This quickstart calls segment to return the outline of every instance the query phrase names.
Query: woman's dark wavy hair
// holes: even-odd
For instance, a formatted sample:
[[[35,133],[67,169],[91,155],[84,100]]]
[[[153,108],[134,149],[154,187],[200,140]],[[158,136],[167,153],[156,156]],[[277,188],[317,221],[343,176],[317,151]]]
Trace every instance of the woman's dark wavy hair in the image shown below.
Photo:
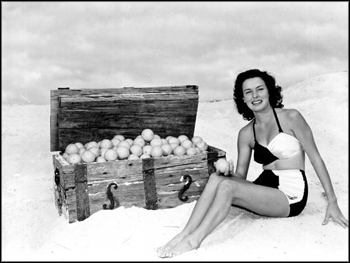
[[[255,117],[253,113],[246,104],[243,100],[243,83],[245,80],[257,77],[261,78],[264,81],[269,93],[269,99],[270,105],[274,108],[282,108],[285,106],[281,103],[283,102],[283,97],[281,93],[282,89],[280,86],[276,85],[276,81],[275,81],[274,77],[265,71],[261,71],[258,69],[252,69],[241,73],[237,76],[234,87],[233,98],[236,104],[236,107],[238,111],[243,117],[244,120],[250,120]]]

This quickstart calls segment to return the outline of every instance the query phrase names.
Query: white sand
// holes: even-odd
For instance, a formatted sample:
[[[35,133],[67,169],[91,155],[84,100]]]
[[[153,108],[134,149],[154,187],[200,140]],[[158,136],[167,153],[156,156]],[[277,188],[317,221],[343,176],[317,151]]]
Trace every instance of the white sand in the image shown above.
[[[307,206],[301,215],[295,218],[279,219],[261,217],[237,208],[232,208],[228,217],[204,242],[200,248],[171,259],[161,259],[156,256],[155,249],[169,240],[183,228],[196,202],[194,202],[171,209],[154,211],[136,207],[128,208],[121,207],[111,211],[100,211],[84,221],[68,224],[64,217],[59,217],[53,201],[53,168],[50,150],[50,106],[17,106],[2,106],[2,261],[19,260],[31,261],[36,260],[57,261],[61,260],[136,261],[273,261],[349,261],[349,231],[331,222],[327,226],[322,225],[326,209],[326,200],[323,195],[323,188],[307,158],[306,171],[309,182],[309,198]],[[319,151],[325,161],[331,176],[340,207],[348,219],[348,83],[348,72],[339,72],[320,76],[285,89],[284,96],[285,107],[299,109],[313,130]],[[236,161],[236,142],[238,130],[246,123],[236,111],[232,100],[212,103],[200,102],[198,111],[195,134],[201,136],[210,144],[226,151],[228,158]],[[253,162],[248,179],[252,180],[260,173],[261,167]]]

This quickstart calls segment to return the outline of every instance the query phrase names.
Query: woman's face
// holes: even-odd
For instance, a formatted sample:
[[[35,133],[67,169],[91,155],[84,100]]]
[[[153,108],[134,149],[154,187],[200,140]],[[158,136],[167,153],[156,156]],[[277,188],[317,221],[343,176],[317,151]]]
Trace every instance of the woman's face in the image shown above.
[[[264,81],[259,77],[253,77],[255,78],[251,78],[244,81],[242,86],[243,90],[243,100],[252,111],[257,111],[263,109],[267,106],[269,105],[269,93]]]

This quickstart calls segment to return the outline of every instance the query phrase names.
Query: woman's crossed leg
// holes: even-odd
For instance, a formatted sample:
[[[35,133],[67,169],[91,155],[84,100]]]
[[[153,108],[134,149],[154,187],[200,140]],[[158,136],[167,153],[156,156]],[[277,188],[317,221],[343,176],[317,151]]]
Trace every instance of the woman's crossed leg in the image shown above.
[[[225,219],[228,214],[232,204],[242,207],[259,214],[267,216],[278,217],[284,217],[288,216],[290,210],[288,201],[284,194],[280,190],[268,187],[253,184],[252,182],[234,177],[225,177],[212,173],[204,189],[193,210],[188,222],[183,230],[166,244],[158,249],[157,252],[159,257],[172,257],[194,249],[197,249],[205,238]]]

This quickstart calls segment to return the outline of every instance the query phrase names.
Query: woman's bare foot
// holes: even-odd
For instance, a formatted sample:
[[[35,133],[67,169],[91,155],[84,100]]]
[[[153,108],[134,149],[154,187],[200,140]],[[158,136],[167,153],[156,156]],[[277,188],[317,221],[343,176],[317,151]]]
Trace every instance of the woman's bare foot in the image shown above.
[[[183,232],[181,232],[172,239],[166,244],[162,246],[157,249],[158,256],[162,255],[164,252],[170,249],[176,245],[183,240],[186,236]]]
[[[192,241],[188,238],[184,238],[180,243],[179,241],[176,245],[169,248],[168,249],[158,253],[158,256],[162,258],[168,258],[180,255],[181,254],[198,248],[199,246],[199,244]]]

